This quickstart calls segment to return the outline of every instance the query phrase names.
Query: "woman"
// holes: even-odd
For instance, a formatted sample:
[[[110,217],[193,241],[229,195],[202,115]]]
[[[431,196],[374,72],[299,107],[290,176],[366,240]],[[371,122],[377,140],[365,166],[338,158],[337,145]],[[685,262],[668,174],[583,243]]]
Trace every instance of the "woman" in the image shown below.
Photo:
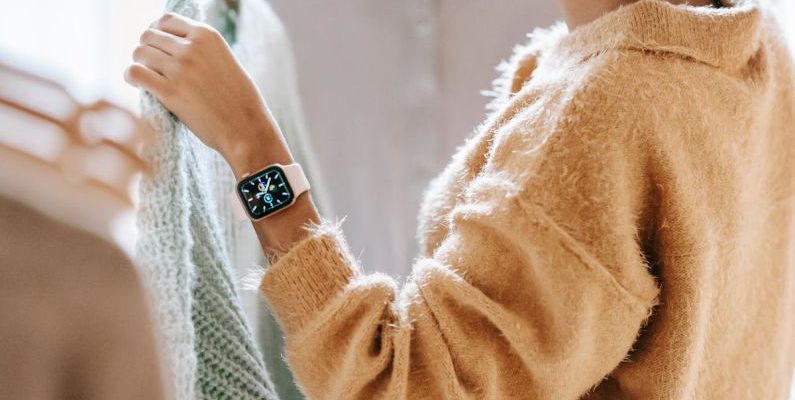
[[[795,168],[795,96],[791,61],[766,10],[752,2],[679,4],[657,0],[562,0],[570,32],[560,27],[537,35],[516,53],[503,79],[501,104],[431,186],[423,205],[420,230],[422,255],[402,291],[387,277],[360,273],[336,225],[321,221],[309,197],[301,194],[292,205],[253,223],[266,253],[274,259],[260,286],[286,332],[288,362],[310,399],[606,398],[717,399],[785,398],[795,363]],[[145,32],[127,74],[128,81],[153,93],[207,144],[220,152],[245,185],[248,173],[293,161],[267,106],[218,34],[203,24],[167,13]]]

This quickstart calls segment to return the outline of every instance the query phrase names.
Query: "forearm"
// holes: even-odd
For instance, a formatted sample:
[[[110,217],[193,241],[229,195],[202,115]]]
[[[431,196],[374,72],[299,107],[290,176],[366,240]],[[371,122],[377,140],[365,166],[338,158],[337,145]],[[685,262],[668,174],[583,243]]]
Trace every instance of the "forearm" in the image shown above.
[[[394,282],[383,275],[363,275],[346,247],[341,232],[328,224],[303,239],[267,271],[261,287],[286,333],[286,355],[298,380],[311,398],[389,399],[482,397],[483,393],[492,393],[494,398],[525,398],[530,397],[575,398],[599,381],[626,356],[657,292],[651,286],[640,301],[621,290],[599,264],[553,222],[542,212],[506,198],[505,193],[482,182],[488,200],[454,211],[453,229],[431,259],[419,260],[402,292],[398,293]],[[643,268],[641,259],[630,268]],[[505,238],[523,238],[515,242],[506,242]]]
[[[306,225],[319,223],[319,216],[315,206],[308,194],[304,194],[298,198],[292,206],[263,220],[252,222],[265,254],[273,261],[307,235]]]
[[[238,141],[222,146],[220,151],[231,167],[237,180],[241,179],[247,174],[255,172],[275,163],[287,165],[295,162],[284,139],[277,125],[267,111],[252,121],[250,127],[240,127],[251,132],[247,141]],[[319,222],[319,216],[316,208],[308,192],[299,196],[293,205],[264,219],[252,222],[264,252],[270,259],[274,259],[307,235],[305,227],[310,224],[315,224]]]

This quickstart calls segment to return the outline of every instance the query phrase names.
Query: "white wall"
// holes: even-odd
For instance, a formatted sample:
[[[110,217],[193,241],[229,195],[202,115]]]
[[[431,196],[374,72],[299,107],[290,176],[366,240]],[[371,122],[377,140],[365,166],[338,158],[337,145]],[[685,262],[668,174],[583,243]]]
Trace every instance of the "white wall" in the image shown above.
[[[298,62],[299,77],[308,123],[337,216],[348,216],[344,227],[353,251],[361,255],[365,268],[405,276],[416,253],[414,235],[419,201],[428,181],[442,169],[455,149],[483,118],[486,99],[480,95],[495,76],[494,67],[500,59],[507,57],[514,43],[525,41],[525,35],[535,27],[548,25],[560,16],[556,0],[405,0],[401,1],[379,0],[272,0],[291,35]]]

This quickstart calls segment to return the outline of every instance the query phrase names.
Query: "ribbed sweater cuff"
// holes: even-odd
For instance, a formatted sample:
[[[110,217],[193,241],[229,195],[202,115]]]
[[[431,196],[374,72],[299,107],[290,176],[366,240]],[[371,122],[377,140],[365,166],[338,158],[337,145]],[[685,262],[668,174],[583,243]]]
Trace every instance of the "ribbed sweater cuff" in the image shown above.
[[[294,332],[306,324],[314,314],[323,308],[325,304],[339,294],[357,272],[341,234],[335,226],[326,223],[313,231],[311,235],[301,241],[269,267],[261,283],[260,290],[271,305],[273,312],[287,334]]]

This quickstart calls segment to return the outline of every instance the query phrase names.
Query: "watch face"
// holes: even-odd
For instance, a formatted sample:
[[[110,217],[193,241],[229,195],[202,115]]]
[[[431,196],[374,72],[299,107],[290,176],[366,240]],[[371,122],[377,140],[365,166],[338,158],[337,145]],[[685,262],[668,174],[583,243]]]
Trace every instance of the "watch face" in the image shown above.
[[[292,203],[294,196],[292,189],[286,179],[284,171],[278,166],[271,166],[242,180],[238,185],[238,193],[245,205],[246,210],[251,217],[255,219],[262,218],[290,205]]]

